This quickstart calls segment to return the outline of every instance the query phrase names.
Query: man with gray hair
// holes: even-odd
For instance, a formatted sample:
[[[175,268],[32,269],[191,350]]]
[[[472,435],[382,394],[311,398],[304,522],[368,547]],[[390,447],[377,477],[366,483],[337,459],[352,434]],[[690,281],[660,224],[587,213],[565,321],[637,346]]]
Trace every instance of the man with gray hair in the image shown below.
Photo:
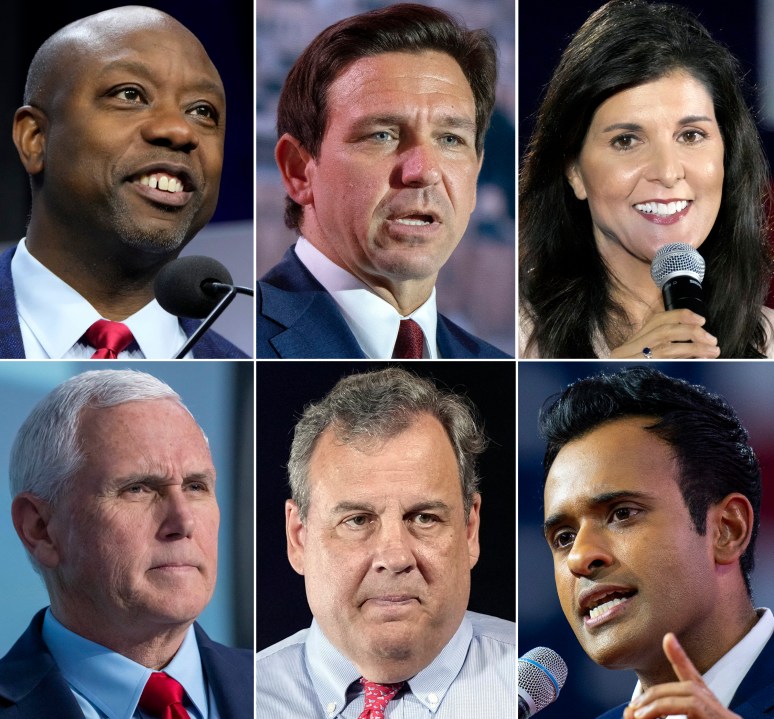
[[[515,698],[515,624],[501,619],[467,611],[471,570],[478,560],[481,498],[476,464],[487,443],[472,404],[463,396],[446,390],[398,366],[344,377],[323,400],[308,406],[296,426],[288,466],[292,497],[285,504],[288,561],[304,577],[308,603],[314,618],[311,626],[259,653],[256,660],[256,705],[258,717],[309,717],[377,719],[385,716],[496,719],[512,716]]]
[[[177,719],[247,719],[253,715],[247,698],[252,687],[252,658],[250,652],[228,648],[211,641],[195,621],[211,598],[216,582],[219,511],[215,493],[216,474],[205,435],[173,389],[149,374],[129,370],[100,370],[82,373],[56,387],[33,410],[20,429],[11,451],[10,470],[13,524],[50,596],[50,607],[39,612],[26,631],[0,663],[0,717],[68,719],[106,717]]]

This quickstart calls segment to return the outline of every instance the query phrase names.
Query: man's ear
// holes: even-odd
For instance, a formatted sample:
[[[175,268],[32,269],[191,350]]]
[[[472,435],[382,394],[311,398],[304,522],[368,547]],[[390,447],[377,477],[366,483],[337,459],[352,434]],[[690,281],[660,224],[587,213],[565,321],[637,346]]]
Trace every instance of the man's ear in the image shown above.
[[[22,163],[29,175],[35,175],[41,172],[44,168],[45,142],[47,126],[47,118],[44,112],[38,108],[27,105],[18,108],[14,116],[12,136]]]
[[[22,492],[13,499],[11,510],[13,524],[18,535],[28,552],[44,567],[52,569],[58,565],[60,560],[60,553],[55,539],[51,537],[49,530],[52,511],[50,503],[28,492]]]
[[[275,148],[275,159],[281,174],[283,184],[289,197],[301,206],[312,204],[313,194],[311,184],[310,164],[314,164],[314,159],[295,137],[285,132],[279,139]]]
[[[754,524],[754,513],[750,502],[744,495],[737,493],[732,493],[708,510],[707,531],[712,531],[714,539],[713,545],[716,564],[727,565],[739,560],[749,544]]]
[[[300,515],[299,508],[293,500],[287,500],[285,504],[286,528],[287,548],[288,558],[291,565],[296,572],[302,575],[304,574],[304,552],[306,536],[305,528]]]
[[[565,175],[569,183],[573,190],[575,195],[578,200],[586,200],[588,196],[585,188],[585,184],[577,164],[577,160],[573,160],[565,169]]]

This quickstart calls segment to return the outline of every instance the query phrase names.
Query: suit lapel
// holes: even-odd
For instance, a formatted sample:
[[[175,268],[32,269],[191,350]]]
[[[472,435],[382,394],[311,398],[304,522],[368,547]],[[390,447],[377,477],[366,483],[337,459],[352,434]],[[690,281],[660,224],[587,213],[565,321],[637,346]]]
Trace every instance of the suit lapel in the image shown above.
[[[24,348],[19,323],[11,271],[11,263],[16,247],[14,246],[3,253],[0,257],[0,359],[18,359],[25,358]]]
[[[219,715],[225,719],[253,719],[253,666],[252,653],[224,647],[213,642],[199,626],[195,623],[195,631],[207,683],[215,698]]]
[[[746,719],[756,717],[774,716],[774,636],[768,642],[738,688],[732,700],[729,708],[739,714]]]

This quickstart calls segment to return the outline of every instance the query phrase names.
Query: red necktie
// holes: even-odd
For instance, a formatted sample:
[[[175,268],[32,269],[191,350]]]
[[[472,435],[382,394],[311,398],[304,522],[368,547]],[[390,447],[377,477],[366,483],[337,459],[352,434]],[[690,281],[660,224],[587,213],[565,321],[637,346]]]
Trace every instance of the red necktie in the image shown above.
[[[423,355],[424,336],[421,328],[418,323],[411,319],[401,320],[392,358],[409,359],[421,359]]]
[[[97,350],[92,356],[91,359],[117,359],[117,355],[127,347],[134,339],[130,329],[122,323],[101,319],[90,326],[84,336],[87,342]]]
[[[404,682],[392,684],[382,684],[371,682],[361,678],[360,682],[364,688],[365,694],[365,704],[363,712],[359,715],[358,719],[385,719],[384,711],[387,705],[394,697],[403,686]]]
[[[184,694],[184,690],[181,684],[164,672],[153,672],[147,682],[139,702],[139,707],[148,712],[159,719],[190,719],[190,715],[184,708],[182,702]]]

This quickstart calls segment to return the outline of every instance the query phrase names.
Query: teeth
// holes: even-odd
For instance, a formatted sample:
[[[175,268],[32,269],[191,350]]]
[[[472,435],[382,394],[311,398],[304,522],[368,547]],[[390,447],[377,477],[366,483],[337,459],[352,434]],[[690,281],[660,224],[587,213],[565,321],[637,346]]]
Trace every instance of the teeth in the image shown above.
[[[623,598],[615,598],[590,610],[590,618],[593,619],[619,604],[627,600]]]
[[[431,224],[430,222],[422,220],[414,219],[402,218],[397,220],[398,223],[406,225],[417,226],[422,226]]]
[[[141,184],[146,185],[153,189],[157,189],[173,193],[182,191],[183,185],[181,181],[174,177],[159,173],[151,175],[143,175],[139,180]]]
[[[635,209],[646,214],[656,214],[660,216],[669,216],[681,211],[687,207],[688,201],[683,200],[681,201],[667,203],[653,202],[638,204],[635,205]]]

